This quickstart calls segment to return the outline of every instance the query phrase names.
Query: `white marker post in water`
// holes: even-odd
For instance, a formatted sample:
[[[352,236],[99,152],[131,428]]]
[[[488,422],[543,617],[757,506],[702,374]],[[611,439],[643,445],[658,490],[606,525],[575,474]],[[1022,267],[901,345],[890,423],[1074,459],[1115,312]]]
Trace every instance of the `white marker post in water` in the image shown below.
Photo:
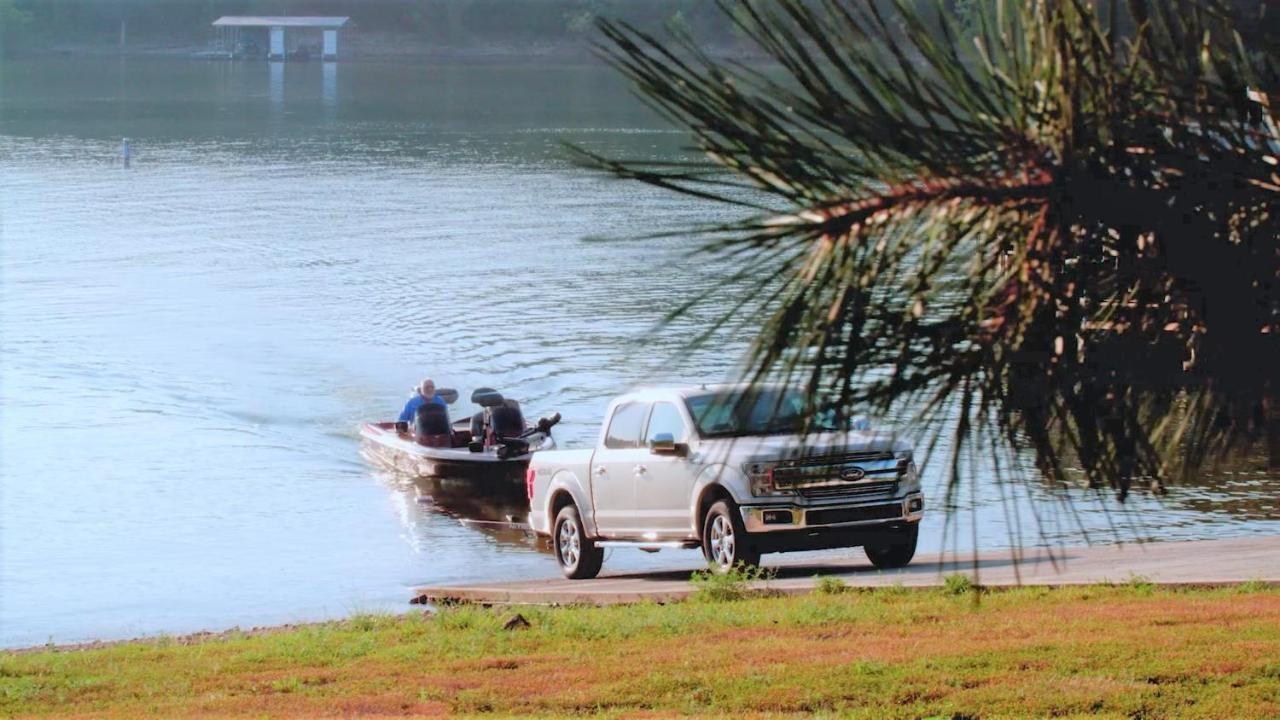
[[[124,168],[129,168],[131,161],[131,147],[129,138],[126,137],[122,139],[121,150],[121,156]]]

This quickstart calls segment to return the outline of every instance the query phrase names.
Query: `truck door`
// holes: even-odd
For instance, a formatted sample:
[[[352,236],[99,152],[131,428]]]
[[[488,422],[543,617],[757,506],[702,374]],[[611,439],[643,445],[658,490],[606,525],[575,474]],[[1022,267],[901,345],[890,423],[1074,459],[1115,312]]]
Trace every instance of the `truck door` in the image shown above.
[[[640,462],[636,480],[637,513],[647,518],[649,523],[664,539],[679,539],[688,536],[692,528],[690,513],[691,496],[696,474],[684,454],[656,454],[649,450],[649,441],[660,435],[670,435],[678,445],[687,446],[690,436],[688,423],[676,405],[668,402],[657,402],[653,406],[644,436],[646,453]]]
[[[638,516],[636,510],[635,479],[638,465],[648,457],[648,448],[641,443],[642,430],[649,410],[649,403],[628,402],[617,405],[609,421],[602,446],[597,448],[592,458],[590,472],[596,522],[602,535],[613,537],[640,535],[648,529],[645,519]]]

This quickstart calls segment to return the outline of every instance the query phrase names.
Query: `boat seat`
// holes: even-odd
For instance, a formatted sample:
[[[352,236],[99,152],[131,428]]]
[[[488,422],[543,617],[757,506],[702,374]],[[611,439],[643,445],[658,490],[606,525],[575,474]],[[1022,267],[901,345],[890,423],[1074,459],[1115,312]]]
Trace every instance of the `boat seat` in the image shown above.
[[[503,396],[495,390],[488,388],[478,388],[473,393],[471,399],[472,402],[484,408],[492,408],[501,406],[504,402]]]

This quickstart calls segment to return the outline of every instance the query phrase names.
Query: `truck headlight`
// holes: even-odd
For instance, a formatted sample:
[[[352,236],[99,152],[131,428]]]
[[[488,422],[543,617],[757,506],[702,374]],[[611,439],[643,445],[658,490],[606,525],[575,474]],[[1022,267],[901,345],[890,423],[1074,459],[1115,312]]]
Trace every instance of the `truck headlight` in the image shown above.
[[[909,450],[894,451],[894,457],[896,462],[899,479],[915,474],[916,469],[913,460],[913,452]]]
[[[752,495],[756,496],[772,494],[776,491],[773,475],[773,467],[767,463],[754,462],[744,464],[742,468],[749,481],[749,488]]]
[[[920,483],[917,467],[913,459],[913,454],[911,450],[895,451],[894,456],[897,463],[897,477],[902,486],[903,492],[913,492],[919,489]]]

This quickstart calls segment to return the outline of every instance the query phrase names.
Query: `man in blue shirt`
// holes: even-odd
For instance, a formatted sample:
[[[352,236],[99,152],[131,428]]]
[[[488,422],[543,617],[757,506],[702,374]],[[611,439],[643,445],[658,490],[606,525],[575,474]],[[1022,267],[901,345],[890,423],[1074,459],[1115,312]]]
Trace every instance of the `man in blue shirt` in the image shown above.
[[[448,404],[436,392],[436,388],[432,379],[428,378],[423,380],[415,393],[408,401],[399,417],[399,421],[412,423],[418,408],[425,403],[432,402],[444,406]]]

